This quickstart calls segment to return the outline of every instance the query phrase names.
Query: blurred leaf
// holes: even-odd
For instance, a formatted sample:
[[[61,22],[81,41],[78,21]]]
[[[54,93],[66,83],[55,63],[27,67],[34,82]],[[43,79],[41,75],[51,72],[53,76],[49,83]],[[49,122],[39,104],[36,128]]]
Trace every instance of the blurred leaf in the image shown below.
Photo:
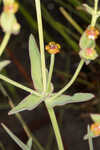
[[[83,9],[87,11],[85,12],[87,12],[92,15],[94,13],[94,9],[90,7],[86,4],[83,4]]]
[[[88,36],[87,38],[85,31],[81,37],[79,45],[81,49],[92,48],[90,47],[95,48],[95,41],[90,39],[88,39]]]
[[[94,95],[90,93],[78,93],[74,94],[71,98],[74,103],[74,101],[77,102],[82,102],[90,100],[95,97],[94,96]]]
[[[31,34],[29,38],[29,53],[31,64],[31,74],[34,85],[36,89],[36,90],[41,91],[42,91],[43,87],[42,83],[42,79],[41,66],[41,60],[39,50],[37,46],[36,42],[33,35]]]
[[[49,104],[51,107],[60,106],[67,104],[67,102],[71,101],[71,96],[66,95],[62,95],[60,96],[55,99],[51,101],[49,101]]]
[[[30,150],[22,141],[9,130],[3,123],[1,124],[4,129],[8,134],[17,144],[22,150]]]
[[[30,150],[31,150],[32,146],[32,138],[29,138],[28,143],[27,141],[27,146],[29,149]]]
[[[87,101],[95,97],[94,96],[93,94],[85,93],[77,93],[72,96],[66,95],[62,95],[51,101],[49,99],[47,100],[50,107],[60,106],[71,103],[74,103]]]
[[[28,96],[24,99],[15,107],[8,113],[9,115],[14,114],[21,111],[26,110],[31,110],[37,107],[43,100],[42,96],[40,97],[33,94],[32,94]]]
[[[4,60],[0,62],[0,71],[9,64],[10,64],[10,61],[8,60]]]
[[[100,123],[100,114],[92,114],[90,115],[93,121],[97,123]]]

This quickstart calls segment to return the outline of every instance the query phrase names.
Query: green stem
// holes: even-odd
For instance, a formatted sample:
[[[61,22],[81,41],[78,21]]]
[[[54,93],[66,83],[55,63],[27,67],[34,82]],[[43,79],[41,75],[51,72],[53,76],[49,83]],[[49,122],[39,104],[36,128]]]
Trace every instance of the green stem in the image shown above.
[[[48,92],[49,87],[51,83],[51,80],[53,71],[55,58],[55,54],[51,54],[50,66],[48,78],[47,86],[47,90]]]
[[[45,103],[47,108],[51,121],[55,134],[58,146],[59,150],[64,150],[64,149],[61,137],[58,125],[56,118],[55,113],[53,109],[54,108],[49,108],[47,104],[46,105],[46,101]]]
[[[9,33],[5,33],[3,40],[0,46],[0,56],[1,56],[6,47],[7,44],[10,38],[11,34]]]
[[[45,61],[44,46],[44,42],[43,33],[42,18],[41,11],[40,0],[35,0],[36,8],[37,17],[38,25],[39,39],[40,45],[41,59],[42,74],[43,79],[43,83],[44,93],[46,90],[46,68]]]
[[[73,26],[81,35],[83,32],[82,28],[78,25],[74,19],[69,15],[67,11],[64,11],[66,10],[62,7],[58,8],[60,9],[60,11],[63,15]]]
[[[74,74],[72,78],[64,88],[63,88],[51,98],[49,99],[52,100],[64,93],[74,82],[76,79],[81,69],[84,64],[84,60],[82,58],[77,68],[75,73]]]
[[[94,12],[92,16],[91,26],[95,26],[96,22],[98,17],[97,16],[98,2],[98,0],[95,0],[94,7]]]
[[[3,75],[0,74],[0,79],[1,79],[13,85],[26,91],[33,94],[40,96],[40,94],[30,88],[24,86],[15,81],[12,80],[8,78]]]

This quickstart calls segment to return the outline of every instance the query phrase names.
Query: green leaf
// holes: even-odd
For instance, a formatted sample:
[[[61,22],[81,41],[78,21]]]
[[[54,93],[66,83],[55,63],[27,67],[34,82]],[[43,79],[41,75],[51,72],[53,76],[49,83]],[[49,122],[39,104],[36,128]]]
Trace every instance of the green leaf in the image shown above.
[[[71,99],[72,99],[72,102],[75,102],[73,101],[78,102],[82,102],[90,100],[95,97],[94,96],[94,95],[90,93],[77,93],[73,95]]]
[[[0,64],[0,71],[10,63],[10,61],[8,60],[3,60],[5,61],[1,61]]]
[[[27,142],[27,146],[29,149],[30,150],[31,150],[32,146],[32,138],[29,138]]]
[[[37,96],[33,94],[32,94],[28,96],[24,99],[15,107],[8,113],[9,115],[14,114],[21,111],[27,110],[31,110],[37,107],[43,100],[42,96]]]
[[[36,42],[33,35],[31,34],[29,38],[29,53],[31,65],[31,74],[34,85],[34,87],[37,89],[35,90],[42,91],[43,87],[42,79],[41,64],[41,60],[39,50],[37,46]]]
[[[94,13],[94,9],[88,6],[87,4],[83,4],[84,10],[87,10],[85,11],[92,15]]]
[[[100,114],[92,114],[90,115],[93,121],[97,123],[100,123]]]
[[[57,106],[61,106],[64,105],[71,100],[71,96],[66,95],[62,95],[60,96],[55,99],[51,101],[48,101],[49,99],[47,101],[49,102],[49,106],[53,107]]]
[[[4,129],[8,134],[17,144],[18,146],[19,144],[19,147],[23,150],[30,150],[22,141],[9,130],[3,123],[1,124]]]
[[[60,106],[71,103],[74,103],[87,101],[95,97],[94,96],[93,94],[85,93],[77,93],[72,96],[66,95],[62,95],[51,101],[50,98],[47,100],[48,105],[51,107]]]
[[[84,32],[80,39],[80,41],[79,45],[82,50],[89,48],[95,48],[96,45],[94,40],[90,39],[87,38],[89,37],[87,37],[85,32]]]

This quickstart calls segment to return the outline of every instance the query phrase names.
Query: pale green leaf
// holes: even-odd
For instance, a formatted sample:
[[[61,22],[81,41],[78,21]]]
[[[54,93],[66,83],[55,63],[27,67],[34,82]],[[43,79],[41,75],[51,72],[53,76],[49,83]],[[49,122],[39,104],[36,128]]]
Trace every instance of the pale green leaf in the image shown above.
[[[88,38],[85,32],[84,32],[80,39],[79,45],[82,50],[89,48],[92,48],[90,47],[95,48],[95,41],[90,39],[88,39]]]
[[[68,95],[62,95],[51,101],[51,100],[49,100],[49,99],[47,100],[49,102],[49,106],[51,106],[51,107],[60,106],[64,105],[71,100],[71,96],[68,96]],[[48,100],[49,100],[49,101]]]
[[[16,106],[8,113],[9,115],[14,114],[21,111],[27,110],[31,110],[37,107],[43,100],[44,99],[40,96],[37,96],[33,94],[32,94],[28,96],[24,99]]]
[[[100,114],[92,114],[90,115],[93,121],[97,123],[100,123]]]
[[[71,98],[73,102],[82,102],[90,100],[95,97],[94,96],[94,95],[90,93],[78,93],[74,94]]]
[[[17,144],[22,150],[30,150],[22,141],[9,130],[3,123],[1,124],[4,129],[8,134]]]
[[[27,142],[27,146],[29,149],[30,150],[31,150],[32,146],[32,138],[29,138]]]
[[[85,11],[92,15],[94,13],[94,9],[87,5],[88,4],[83,4],[84,10],[87,10]]]
[[[87,101],[95,97],[93,96],[95,95],[88,93],[77,93],[72,96],[66,95],[62,95],[53,100],[50,100],[50,97],[47,101],[47,103],[48,103],[50,107],[60,106],[71,103],[74,103]]]
[[[42,79],[41,64],[41,60],[39,50],[37,46],[36,42],[33,35],[31,34],[29,38],[29,53],[31,65],[31,75],[34,85],[34,87],[37,89],[35,90],[42,91],[43,88]]]
[[[0,71],[10,63],[10,61],[8,60],[2,60],[4,61],[0,61]]]

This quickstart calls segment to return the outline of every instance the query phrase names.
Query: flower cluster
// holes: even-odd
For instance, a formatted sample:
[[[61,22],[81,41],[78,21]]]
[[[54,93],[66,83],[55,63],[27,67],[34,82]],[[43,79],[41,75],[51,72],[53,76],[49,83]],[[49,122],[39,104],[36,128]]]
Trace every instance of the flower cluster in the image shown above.
[[[4,32],[8,33],[12,34],[11,33],[15,34],[19,33],[20,29],[20,25],[17,21],[15,14],[18,10],[18,6],[19,7],[17,2],[14,1],[16,0],[3,0],[3,12],[1,13],[0,20],[0,24]]]
[[[95,60],[98,56],[97,51],[96,53],[95,46],[96,46],[95,41],[98,37],[100,33],[99,32],[95,27],[89,26],[85,31],[82,36],[80,42],[80,46],[81,50],[80,50],[79,54],[82,59],[84,59],[86,64],[89,64],[91,60]]]
[[[60,44],[59,44],[55,42],[49,42],[49,44],[45,46],[45,49],[51,54],[55,54],[60,52],[60,48],[61,48]]]

